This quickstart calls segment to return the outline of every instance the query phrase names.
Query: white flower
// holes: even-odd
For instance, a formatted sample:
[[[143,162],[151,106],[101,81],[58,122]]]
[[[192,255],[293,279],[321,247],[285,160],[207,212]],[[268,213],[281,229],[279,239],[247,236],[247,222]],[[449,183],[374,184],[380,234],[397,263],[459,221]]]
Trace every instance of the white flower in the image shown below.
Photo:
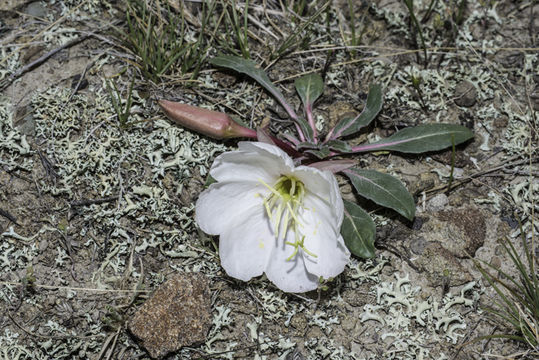
[[[220,235],[219,251],[222,265],[228,275],[246,281],[263,273],[280,289],[287,292],[304,292],[318,288],[320,276],[325,279],[337,276],[342,272],[350,257],[340,232],[344,209],[336,179],[332,173],[305,166],[295,167],[292,159],[278,147],[260,142],[240,142],[238,151],[226,152],[217,157],[209,173],[217,181],[201,194],[196,205],[196,220],[201,229],[209,234]]]

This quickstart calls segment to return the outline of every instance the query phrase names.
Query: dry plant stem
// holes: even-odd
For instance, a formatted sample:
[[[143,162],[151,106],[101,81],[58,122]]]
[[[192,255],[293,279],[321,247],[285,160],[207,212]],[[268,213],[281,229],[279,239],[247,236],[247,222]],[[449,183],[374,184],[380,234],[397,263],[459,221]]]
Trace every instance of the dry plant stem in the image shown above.
[[[70,206],[72,207],[76,207],[85,206],[96,204],[101,204],[114,201],[118,199],[118,196],[111,196],[109,197],[97,199],[85,199],[77,201],[71,202]]]
[[[130,290],[110,289],[88,288],[81,287],[59,286],[39,284],[33,284],[32,287],[39,288],[47,290],[55,291],[59,290],[74,291],[79,291],[101,293],[124,293],[128,294],[133,293],[149,293],[153,290],[138,290],[134,289]],[[0,285],[5,286],[21,286],[20,282],[12,282],[0,281]]]
[[[0,208],[0,216],[2,216],[6,218],[10,221],[20,226],[20,224],[18,224],[16,217],[15,217],[8,212]]]
[[[381,54],[376,56],[365,57],[337,63],[329,65],[332,68],[336,68],[348,65],[354,64],[392,57],[417,53],[422,51],[421,49],[417,50],[408,50],[397,48],[386,47],[385,49],[393,49],[398,51]],[[458,55],[458,51],[464,49],[452,47],[434,47],[426,49],[433,55],[436,55],[446,53],[445,51],[452,51],[447,54]],[[485,47],[484,50],[503,51],[517,51],[530,52],[530,53],[539,51],[539,48],[533,47],[528,48],[510,47],[505,47],[501,48],[495,47]],[[302,76],[306,74],[322,72],[323,67],[319,67],[300,73],[285,77],[273,82],[278,83],[291,80]],[[328,51],[324,48],[317,50],[310,50],[297,52],[293,54],[298,54],[311,51]],[[366,49],[370,48],[375,49],[385,47],[368,47],[367,45]],[[334,47],[340,50],[341,47]],[[468,47],[472,49],[474,47]],[[445,50],[443,52],[439,50]],[[489,61],[486,58],[485,61]]]
[[[453,190],[457,186],[463,184],[476,178],[490,173],[495,171],[502,170],[506,169],[508,167],[512,167],[528,163],[528,159],[521,160],[516,162],[511,162],[519,158],[519,156],[516,156],[507,160],[501,165],[492,168],[477,172],[464,178],[455,180],[453,184]],[[445,184],[426,190],[417,190],[420,192],[432,193],[447,188],[447,184]],[[539,158],[533,160],[533,163],[538,162]],[[530,164],[532,163],[530,158]]]
[[[33,43],[35,39],[36,39],[49,30],[64,20],[69,16],[70,16],[74,13],[81,7],[88,2],[88,0],[84,0],[86,1],[83,1],[78,5],[69,11],[57,20],[35,35],[27,42],[17,49],[1,60],[0,61],[0,65],[1,65],[5,62],[12,56]]]
[[[33,336],[44,339],[49,339],[62,340],[75,338],[78,339],[94,339],[103,336],[99,335],[79,336],[71,335],[57,336],[47,335],[43,335],[36,333],[32,332],[29,330],[23,327],[20,323],[15,320],[11,311],[8,310],[4,313],[6,313],[14,325],[30,336]]]
[[[121,328],[120,326],[116,332],[110,335],[109,335],[103,344],[100,352],[97,358],[99,360],[103,357],[104,353],[109,349],[109,345],[112,341],[113,343],[111,347],[110,346],[110,351],[108,352],[107,359],[110,359],[116,343],[116,341],[120,333]]]
[[[245,120],[245,114],[239,112],[236,108],[231,106],[227,104],[225,100],[220,101],[198,90],[193,88],[191,91],[198,96],[199,96],[211,102],[214,106],[220,105],[224,107],[228,110],[232,112],[236,115],[244,120]]]
[[[14,81],[27,72],[32,70],[46,62],[46,61],[57,53],[72,46],[76,45],[82,42],[91,37],[91,35],[85,35],[69,42],[57,48],[50,51],[39,58],[33,61],[12,74],[6,79],[4,83],[0,85],[0,92],[6,88],[14,82]]]
[[[276,24],[274,23],[269,15],[271,12],[271,10],[268,10],[267,7],[267,0],[263,0],[263,12],[269,24],[278,32],[283,39],[286,36]],[[252,7],[253,11],[255,8],[256,7]],[[279,14],[279,15],[283,16],[280,14]]]
[[[247,14],[247,16],[248,20],[267,33],[272,37],[277,40],[279,40],[279,37],[273,33],[270,29],[265,26],[257,19],[253,16],[249,14]],[[243,4],[238,4],[235,6],[243,11],[245,11],[245,5]],[[249,4],[249,10],[252,10],[252,6],[253,5]],[[261,42],[262,45],[263,43],[257,36],[256,39]]]

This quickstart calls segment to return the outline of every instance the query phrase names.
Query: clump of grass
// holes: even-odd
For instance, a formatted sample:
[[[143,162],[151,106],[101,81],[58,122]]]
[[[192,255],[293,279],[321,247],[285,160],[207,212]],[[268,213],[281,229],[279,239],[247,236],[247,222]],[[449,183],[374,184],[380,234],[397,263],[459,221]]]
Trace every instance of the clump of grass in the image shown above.
[[[245,1],[243,12],[243,18],[240,17],[235,0],[232,0],[228,7],[226,1],[223,1],[223,13],[225,16],[225,41],[220,43],[234,54],[239,55],[233,45],[235,44],[241,54],[242,57],[249,59],[250,55],[248,43],[248,16],[249,0]]]
[[[410,16],[411,23],[415,29],[415,32],[419,35],[424,56],[424,61],[425,67],[428,63],[427,50],[427,48],[425,40],[421,26],[415,15],[414,10],[413,0],[404,0],[405,5],[406,5],[409,12]],[[431,0],[431,6],[434,2],[434,0]]]
[[[316,22],[321,15],[328,10],[331,3],[331,1],[327,1],[322,5],[309,17],[296,26],[295,30],[292,32],[275,48],[270,57],[270,60],[273,64],[286,55],[298,48],[307,48],[310,41],[310,34],[309,27]],[[304,5],[301,6],[301,11],[304,11]]]
[[[135,78],[133,77],[130,84],[127,94],[127,99],[124,103],[122,100],[123,99],[122,92],[118,88],[115,81],[112,79],[106,79],[106,86],[111,98],[111,101],[117,117],[121,129],[125,129],[129,127],[129,117],[130,117],[133,100],[132,96],[134,83]]]
[[[518,276],[512,276],[484,261],[475,261],[475,264],[483,276],[497,293],[498,298],[494,305],[484,308],[495,317],[505,321],[513,328],[513,333],[501,333],[481,337],[475,340],[498,338],[516,340],[528,346],[528,352],[522,355],[531,356],[539,356],[539,276],[537,272],[538,259],[535,253],[535,246],[533,236],[530,247],[520,224],[523,251],[525,260],[522,258],[509,238],[500,239],[500,243],[518,272]],[[491,275],[485,267],[498,272],[499,276]]]
[[[135,57],[135,64],[140,70],[144,77],[156,83],[160,82],[163,75],[169,73],[174,69],[178,69],[181,74],[190,74],[191,79],[197,78],[200,68],[206,57],[207,50],[211,44],[211,39],[204,33],[209,17],[213,10],[214,2],[203,3],[201,21],[197,30],[198,36],[196,40],[189,42],[187,38],[189,27],[184,15],[183,6],[177,15],[169,5],[163,8],[158,0],[153,1],[137,0],[128,0],[126,13],[127,31],[118,30],[126,46]]]
[[[354,48],[360,45],[365,31],[365,27],[358,27],[356,23],[356,19],[354,9],[354,1],[348,0],[349,20],[350,36],[347,41],[348,45]],[[356,57],[356,50],[352,50],[350,53],[352,57]]]

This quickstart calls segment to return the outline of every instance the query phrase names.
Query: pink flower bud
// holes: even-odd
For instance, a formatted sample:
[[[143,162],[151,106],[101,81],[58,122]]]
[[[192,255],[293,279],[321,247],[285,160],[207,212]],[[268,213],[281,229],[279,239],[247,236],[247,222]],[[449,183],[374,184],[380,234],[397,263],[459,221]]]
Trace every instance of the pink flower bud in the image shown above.
[[[164,100],[159,100],[158,103],[169,119],[180,125],[210,137],[217,139],[240,137],[256,138],[256,131],[242,126],[233,121],[227,114],[180,103]]]

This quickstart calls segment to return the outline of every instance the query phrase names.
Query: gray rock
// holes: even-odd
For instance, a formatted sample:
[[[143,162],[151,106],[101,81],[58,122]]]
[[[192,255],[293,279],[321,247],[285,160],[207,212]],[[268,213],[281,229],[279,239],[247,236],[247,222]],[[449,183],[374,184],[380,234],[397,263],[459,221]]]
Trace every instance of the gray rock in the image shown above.
[[[443,210],[447,205],[448,203],[448,196],[443,193],[439,193],[427,202],[426,207],[426,209],[430,212],[434,212]]]
[[[428,244],[423,237],[418,237],[420,238],[413,239],[410,244],[410,249],[414,254],[421,255],[424,251],[426,247]]]
[[[48,11],[44,4],[40,1],[36,1],[29,4],[28,4],[24,10],[24,14],[25,13],[32,16],[40,18],[45,18],[47,14]]]
[[[464,80],[456,85],[454,96],[455,98],[455,103],[459,106],[466,107],[470,107],[474,105],[476,101],[477,97],[477,92],[473,84],[466,80]]]
[[[173,277],[163,284],[143,305],[137,312],[129,323],[128,328],[133,335],[139,339],[152,358],[161,358],[171,352],[176,351],[185,346],[192,345],[204,341],[212,323],[210,292],[207,279],[199,274],[181,274]]]
[[[28,136],[35,136],[35,125],[36,127],[35,120],[33,114],[33,110],[31,106],[26,106],[16,109],[16,120],[15,125],[20,132]]]

